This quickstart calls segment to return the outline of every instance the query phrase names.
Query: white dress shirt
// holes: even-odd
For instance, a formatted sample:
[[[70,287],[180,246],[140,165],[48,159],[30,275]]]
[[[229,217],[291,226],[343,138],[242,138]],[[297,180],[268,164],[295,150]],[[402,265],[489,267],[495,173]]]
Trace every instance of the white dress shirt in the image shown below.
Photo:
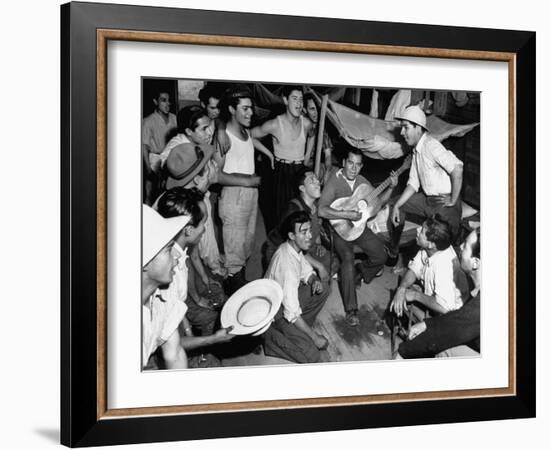
[[[424,133],[413,151],[413,155],[408,183],[417,193],[421,186],[425,194],[429,196],[442,195],[450,194],[452,190],[450,174],[454,169],[456,165],[464,165],[452,152],[448,150],[438,141],[427,133]]]
[[[298,292],[300,282],[307,283],[314,270],[310,263],[306,260],[302,252],[297,252],[288,241],[280,245],[274,255],[266,272],[265,278],[275,280],[283,288],[283,317],[293,324],[302,313],[299,301]]]

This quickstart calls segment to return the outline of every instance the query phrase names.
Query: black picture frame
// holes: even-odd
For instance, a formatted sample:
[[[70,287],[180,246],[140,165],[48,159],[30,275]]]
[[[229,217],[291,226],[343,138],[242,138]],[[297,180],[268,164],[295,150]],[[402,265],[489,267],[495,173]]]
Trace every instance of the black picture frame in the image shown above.
[[[535,417],[535,152],[535,57],[536,35],[532,32],[332,19],[85,3],[70,3],[61,6],[61,249],[61,443],[70,447],[306,432]],[[97,211],[104,192],[98,182],[103,169],[98,160],[98,129],[105,119],[98,112],[98,51],[102,41],[98,40],[98,30],[114,30],[185,34],[337,44],[375,46],[382,55],[385,48],[397,47],[426,50],[424,56],[452,57],[453,52],[474,51],[506,54],[514,69],[511,95],[514,109],[511,137],[515,160],[510,176],[515,192],[515,214],[510,232],[510,247],[516,250],[511,258],[515,272],[515,357],[510,376],[515,381],[514,392],[507,395],[415,401],[285,408],[166,415],[115,417],[103,414],[99,375],[104,368],[97,366],[104,337],[98,330],[98,318],[107,313],[97,305],[103,288],[104,246],[104,210]]]

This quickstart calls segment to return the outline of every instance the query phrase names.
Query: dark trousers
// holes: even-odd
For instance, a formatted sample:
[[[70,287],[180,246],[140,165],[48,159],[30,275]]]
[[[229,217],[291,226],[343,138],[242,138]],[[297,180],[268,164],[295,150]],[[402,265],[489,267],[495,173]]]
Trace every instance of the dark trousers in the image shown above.
[[[346,313],[358,310],[355,283],[355,272],[354,265],[355,259],[354,246],[360,247],[367,256],[367,261],[362,264],[362,268],[364,277],[367,282],[372,279],[381,268],[383,268],[387,258],[387,254],[383,243],[367,226],[361,236],[354,241],[348,242],[341,238],[337,233],[333,232],[334,246],[337,254],[340,260],[339,281],[339,286],[343,301]]]
[[[277,357],[300,363],[314,363],[320,361],[320,353],[311,338],[294,324],[288,321],[282,316],[282,306],[275,318],[273,323],[264,335],[264,351],[266,355]],[[312,294],[310,285],[301,284],[298,291],[299,301],[302,312],[301,318],[311,327],[327,299],[330,291],[328,283],[323,283],[323,292],[319,294]]]
[[[453,243],[458,244],[461,238],[460,233],[460,225],[462,210],[460,197],[453,207],[448,207],[435,203],[433,197],[427,196],[421,192],[417,192],[411,196],[407,202],[400,207],[400,222],[398,226],[394,226],[390,216],[388,221],[388,225],[390,233],[392,250],[394,253],[398,253],[399,242],[404,226],[407,214],[411,214],[410,220],[421,225],[424,220],[437,214],[449,224],[451,230]]]
[[[273,205],[275,208],[276,223],[279,223],[284,213],[288,207],[289,201],[297,196],[296,183],[297,175],[301,173],[304,167],[303,164],[289,164],[275,161],[274,174],[273,173],[274,185],[275,204]]]

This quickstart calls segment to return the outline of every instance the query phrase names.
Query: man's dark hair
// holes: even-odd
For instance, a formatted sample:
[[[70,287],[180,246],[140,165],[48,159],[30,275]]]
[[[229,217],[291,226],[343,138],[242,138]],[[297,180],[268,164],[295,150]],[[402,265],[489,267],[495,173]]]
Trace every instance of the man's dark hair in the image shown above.
[[[191,217],[189,224],[195,228],[203,218],[204,214],[200,207],[200,203],[204,197],[203,193],[196,188],[186,189],[182,186],[178,186],[168,190],[159,198],[157,209],[160,215],[166,218],[170,218],[183,215],[187,215]]]
[[[476,228],[475,231],[477,236],[477,240],[476,241],[472,247],[472,257],[480,258],[481,243],[480,228]]]
[[[295,176],[295,188],[298,193],[299,191],[299,187],[305,184],[305,181],[309,173],[314,173],[313,169],[305,167],[304,167],[299,170]]]
[[[434,243],[438,251],[446,250],[451,244],[452,240],[452,236],[450,227],[447,221],[442,218],[438,213],[435,217],[428,218],[424,223],[426,227],[426,236],[429,241]]]
[[[195,130],[198,124],[199,119],[205,116],[208,117],[206,110],[200,106],[196,105],[189,105],[181,109],[180,109],[177,115],[177,129],[178,133],[185,133],[185,129]]]
[[[345,159],[348,159],[350,153],[361,157],[361,162],[364,162],[364,156],[362,152],[358,149],[354,147],[350,146],[349,146],[346,153]]]
[[[228,122],[231,118],[231,114],[229,110],[230,106],[236,109],[241,99],[245,99],[247,98],[251,100],[254,107],[253,93],[244,85],[237,85],[232,87],[231,87],[226,90],[220,103],[220,114],[223,121]]]
[[[288,98],[292,91],[300,91],[303,95],[303,90],[302,86],[298,85],[284,85],[282,88],[281,93],[282,97]]]
[[[199,99],[204,105],[208,105],[210,98],[214,98],[220,100],[222,95],[220,89],[216,87],[209,82],[200,90],[198,95]]]
[[[295,211],[288,215],[283,221],[281,225],[281,234],[284,239],[288,240],[289,233],[295,233],[295,224],[302,224],[311,221],[310,215],[304,211]]]
[[[308,92],[304,94],[303,101],[304,106],[307,107],[308,100],[309,101],[313,101],[313,102],[317,108],[317,103],[315,99],[315,97],[312,92]]]
[[[154,91],[154,94],[152,98],[157,101],[158,101],[159,98],[161,94],[167,94],[169,98],[171,97],[170,92],[170,90],[165,88],[159,88]]]

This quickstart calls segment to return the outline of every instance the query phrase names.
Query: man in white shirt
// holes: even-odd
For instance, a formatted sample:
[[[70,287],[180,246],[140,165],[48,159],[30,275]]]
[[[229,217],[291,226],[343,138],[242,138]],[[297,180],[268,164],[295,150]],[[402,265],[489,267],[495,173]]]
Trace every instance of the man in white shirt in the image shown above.
[[[459,309],[463,303],[463,298],[468,292],[468,282],[455,252],[451,244],[451,232],[448,224],[439,217],[427,219],[417,233],[417,243],[421,249],[409,264],[408,270],[401,282],[390,305],[390,311],[395,312],[398,317],[402,315],[408,303],[417,302],[436,315]],[[417,280],[421,282],[423,290],[415,289],[414,284]]]
[[[411,213],[422,218],[432,217],[437,213],[448,222],[451,228],[452,242],[457,242],[460,238],[459,234],[461,214],[461,206],[460,195],[463,177],[463,163],[455,155],[429,134],[426,124],[426,116],[419,106],[409,106],[400,117],[395,117],[401,120],[402,124],[401,134],[407,143],[413,150],[413,157],[407,186],[393,207],[390,223],[390,229],[392,240],[393,253],[397,254],[399,241],[405,221],[405,213]]]
[[[179,259],[182,255],[174,249],[174,238],[186,225],[189,221],[189,216],[181,216],[169,219],[164,219],[155,211],[147,205],[143,205],[142,268],[142,366],[146,366],[150,356],[160,347],[167,368],[171,369],[187,367],[187,358],[180,341],[178,327],[184,316],[187,309],[184,302],[163,298],[160,289],[169,285],[173,281],[175,269]]]
[[[258,207],[258,191],[257,187],[233,186],[224,186],[219,201],[219,215],[223,225],[223,235],[225,259],[228,275],[225,292],[229,295],[246,283],[244,273],[246,263],[251,253],[254,242]],[[229,174],[238,173],[253,176],[255,172],[254,145],[249,131],[253,114],[252,94],[247,89],[237,86],[224,93],[224,115],[227,119],[226,130],[230,143],[230,147],[224,159],[222,169],[224,173]]]
[[[275,317],[274,322],[264,336],[264,350],[267,355],[277,356],[297,362],[318,362],[320,358],[319,350],[325,350],[328,345],[328,340],[322,335],[313,330],[312,326],[318,314],[324,305],[329,293],[328,284],[322,282],[304,254],[312,245],[311,223],[309,215],[304,211],[297,211],[290,214],[283,222],[280,230],[288,238],[276,251],[267,270],[265,277],[277,281],[283,289],[283,299],[281,308]]]
[[[150,115],[143,119],[142,128],[142,144],[147,150],[149,157],[149,161],[151,168],[154,172],[159,172],[161,163],[160,155],[166,145],[168,137],[177,127],[176,115],[170,111],[171,105],[169,93],[162,90],[153,100],[156,109]]]

